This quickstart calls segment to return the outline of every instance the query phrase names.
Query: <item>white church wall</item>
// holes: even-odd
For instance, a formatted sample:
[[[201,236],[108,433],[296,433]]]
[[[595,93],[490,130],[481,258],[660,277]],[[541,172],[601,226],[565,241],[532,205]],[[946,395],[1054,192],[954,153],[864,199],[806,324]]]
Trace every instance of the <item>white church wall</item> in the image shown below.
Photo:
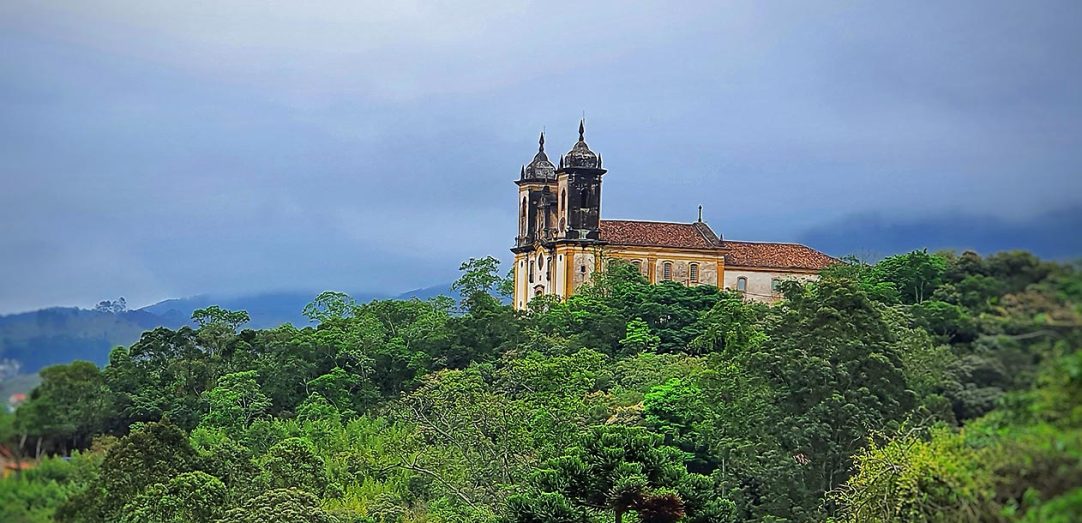
[[[737,268],[730,266],[725,268],[724,277],[724,288],[730,290],[738,290],[738,278],[746,278],[747,284],[744,291],[747,298],[753,300],[765,302],[774,302],[782,296],[774,289],[774,280],[783,281],[791,280],[802,281],[809,281],[817,279],[817,274],[800,273],[780,271],[756,270],[750,270],[746,268]]]

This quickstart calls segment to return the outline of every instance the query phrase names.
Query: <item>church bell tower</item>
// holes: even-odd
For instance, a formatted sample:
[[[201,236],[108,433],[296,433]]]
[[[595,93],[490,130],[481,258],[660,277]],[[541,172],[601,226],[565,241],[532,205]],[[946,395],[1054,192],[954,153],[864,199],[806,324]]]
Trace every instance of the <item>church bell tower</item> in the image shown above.
[[[580,120],[578,140],[569,152],[562,156],[556,173],[559,196],[558,212],[559,218],[559,239],[567,241],[600,241],[601,177],[607,172],[602,166],[602,156],[591,151],[584,139],[584,121]]]
[[[545,135],[541,133],[538,151],[531,162],[521,168],[518,181],[518,231],[512,251],[515,255],[514,270],[514,306],[520,310],[525,309],[530,300],[538,296],[553,295],[566,300],[600,265],[600,248],[603,244],[600,227],[601,177],[605,172],[600,155],[590,150],[584,139],[584,121],[580,121],[578,140],[567,153],[561,156],[558,168],[550,162],[544,149]]]

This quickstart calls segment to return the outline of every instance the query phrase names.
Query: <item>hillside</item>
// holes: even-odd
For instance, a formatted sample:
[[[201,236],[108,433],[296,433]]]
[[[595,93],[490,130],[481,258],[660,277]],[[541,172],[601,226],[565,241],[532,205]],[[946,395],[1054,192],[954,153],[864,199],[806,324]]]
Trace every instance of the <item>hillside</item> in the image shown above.
[[[525,313],[514,310],[493,292],[502,282],[494,257],[467,263],[460,284],[464,295],[457,307],[448,300],[382,300],[359,304],[341,294],[322,297],[307,328],[237,329],[228,313],[209,318],[196,329],[155,329],[116,355],[104,370],[82,361],[47,369],[32,397],[12,416],[0,414],[0,443],[28,455],[52,455],[19,478],[0,480],[0,521],[336,523],[657,523],[973,521],[1068,522],[1082,517],[1082,274],[1076,266],[1047,262],[1022,251],[981,256],[917,251],[875,263],[843,262],[825,269],[816,282],[784,281],[780,302],[767,305],[707,285],[650,284],[633,265],[614,263],[566,300],[536,299]]]
[[[22,363],[22,372],[33,373],[48,365],[82,359],[104,364],[110,349],[117,345],[133,343],[145,330],[160,326],[179,326],[150,312],[137,310],[113,313],[73,308],[50,308],[32,312],[5,316],[0,316],[0,358],[10,358]]]
[[[286,323],[301,327],[310,323],[300,312],[319,292],[282,292],[229,296],[204,295],[167,300],[138,309],[115,312],[65,307],[49,308],[30,312],[0,316],[0,359],[12,359],[20,362],[22,373],[34,373],[46,366],[82,359],[104,366],[113,347],[135,343],[143,332],[158,327],[176,328],[190,324],[192,311],[212,305],[217,305],[230,310],[246,310],[252,319],[246,327],[257,329],[270,328]],[[360,303],[377,299],[406,299],[414,297],[427,299],[440,294],[451,295],[449,283],[411,291],[394,296],[363,292],[352,294]]]

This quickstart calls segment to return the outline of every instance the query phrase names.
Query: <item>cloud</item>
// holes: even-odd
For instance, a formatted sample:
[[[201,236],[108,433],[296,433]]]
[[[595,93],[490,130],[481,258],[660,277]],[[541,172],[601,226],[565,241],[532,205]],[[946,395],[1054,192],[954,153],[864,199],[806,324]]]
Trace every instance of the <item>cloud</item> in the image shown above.
[[[1025,223],[1049,209],[1082,205],[1082,98],[1074,88],[1082,76],[1077,2],[970,2],[941,6],[727,2],[316,2],[36,2],[13,0],[0,8],[0,185],[0,312],[54,304],[86,304],[123,294],[134,304],[178,295],[282,289],[337,288],[392,292],[449,281],[462,258],[491,254],[506,256],[515,233],[514,177],[536,148],[536,132],[545,127],[552,157],[572,146],[578,118],[586,112],[588,141],[607,161],[604,214],[609,217],[692,220],[700,203],[714,228],[738,240],[793,240],[806,231],[872,212],[905,223],[920,216],[989,215],[1008,223]]]
[[[1006,220],[998,216],[954,213],[915,217],[891,216],[880,213],[857,214],[830,224],[816,227],[801,234],[799,240],[837,256],[855,255],[861,258],[874,260],[885,256],[926,248],[933,250],[945,249],[959,251],[971,250],[983,254],[1011,250],[1028,250],[1042,257],[1070,261],[1082,259],[1082,237],[1076,232],[1082,229],[1082,206],[1057,209],[1018,221]]]

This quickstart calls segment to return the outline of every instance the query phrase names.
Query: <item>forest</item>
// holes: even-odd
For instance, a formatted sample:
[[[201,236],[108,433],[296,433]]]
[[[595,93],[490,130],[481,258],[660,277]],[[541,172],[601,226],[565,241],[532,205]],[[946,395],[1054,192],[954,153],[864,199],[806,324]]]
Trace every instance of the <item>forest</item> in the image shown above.
[[[783,299],[769,306],[711,286],[649,285],[634,268],[614,260],[580,293],[564,301],[540,297],[519,313],[505,303],[508,282],[494,257],[467,260],[455,287],[462,299],[355,301],[345,293],[325,292],[303,309],[311,326],[247,330],[248,313],[211,306],[194,312],[192,327],[150,329],[133,345],[114,348],[105,367],[79,361],[42,369],[40,384],[13,414],[0,414],[0,442],[18,464],[0,482],[0,522],[496,523],[691,522],[1082,521],[1082,265],[1045,261],[1021,251],[992,254],[914,251],[869,264],[850,258],[826,269],[817,282],[782,284]]]

